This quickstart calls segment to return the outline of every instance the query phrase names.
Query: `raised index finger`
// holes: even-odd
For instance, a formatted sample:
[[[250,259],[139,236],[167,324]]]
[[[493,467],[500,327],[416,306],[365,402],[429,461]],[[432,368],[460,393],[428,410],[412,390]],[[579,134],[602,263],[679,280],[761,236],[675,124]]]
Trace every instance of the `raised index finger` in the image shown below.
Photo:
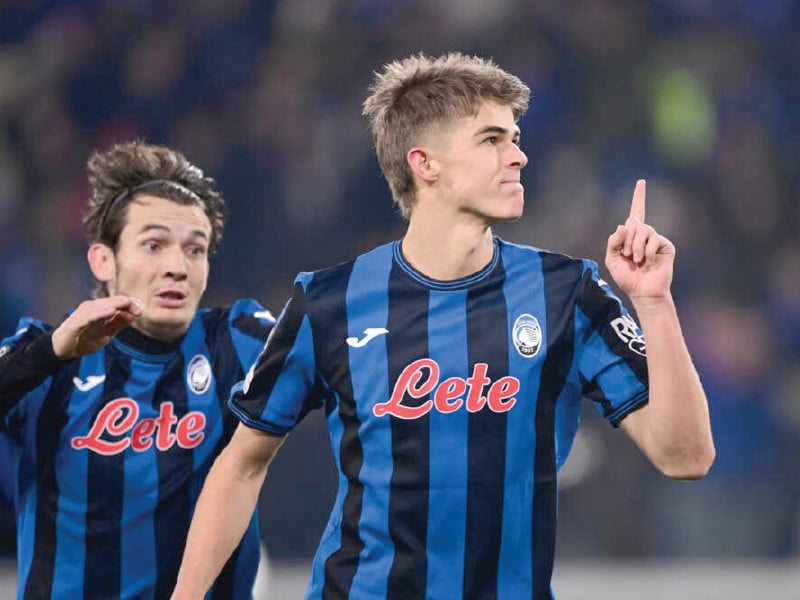
[[[635,218],[642,222],[645,222],[645,206],[646,182],[643,178],[637,181],[633,195],[629,217]]]

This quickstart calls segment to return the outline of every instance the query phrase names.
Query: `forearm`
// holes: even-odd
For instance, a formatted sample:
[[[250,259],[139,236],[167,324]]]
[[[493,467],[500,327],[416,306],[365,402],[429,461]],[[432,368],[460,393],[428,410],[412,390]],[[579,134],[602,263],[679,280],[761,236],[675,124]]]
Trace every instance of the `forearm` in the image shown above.
[[[211,586],[244,534],[252,515],[268,466],[266,462],[251,470],[242,469],[231,452],[225,450],[217,459],[206,480],[198,501],[191,524],[175,590],[172,599],[201,599]]]
[[[0,358],[0,416],[4,414],[21,399],[23,395],[40,385],[47,377],[55,373],[64,363],[56,357],[53,352],[51,334],[43,334],[29,342],[18,346]]]
[[[672,297],[658,301],[634,301],[647,347],[650,402],[642,415],[645,419],[637,440],[654,463],[666,474],[673,477],[690,479],[704,476],[714,459],[714,449],[707,400],[701,383],[686,346]]]

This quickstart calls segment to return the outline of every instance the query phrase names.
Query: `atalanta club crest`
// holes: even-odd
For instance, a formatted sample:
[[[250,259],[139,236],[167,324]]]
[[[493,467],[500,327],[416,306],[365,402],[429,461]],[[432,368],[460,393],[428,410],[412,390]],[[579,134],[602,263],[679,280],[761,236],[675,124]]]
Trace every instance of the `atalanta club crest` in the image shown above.
[[[515,321],[512,332],[513,342],[519,354],[526,358],[534,357],[538,352],[541,346],[542,340],[542,332],[538,320],[533,316],[527,313],[519,316]]]
[[[186,374],[187,379],[187,383],[190,389],[197,394],[203,394],[209,387],[211,380],[211,368],[207,358],[203,355],[196,355],[189,363]]]

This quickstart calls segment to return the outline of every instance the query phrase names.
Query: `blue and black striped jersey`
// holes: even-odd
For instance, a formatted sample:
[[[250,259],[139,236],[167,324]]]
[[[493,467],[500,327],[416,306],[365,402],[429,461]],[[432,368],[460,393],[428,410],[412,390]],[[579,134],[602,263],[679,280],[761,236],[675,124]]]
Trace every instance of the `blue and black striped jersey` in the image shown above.
[[[614,426],[648,399],[646,360],[642,332],[598,274],[597,264],[495,239],[494,260],[481,272],[457,281],[434,281],[415,271],[402,257],[399,242],[384,245],[347,263],[315,273],[301,273],[265,349],[245,380],[234,387],[230,406],[246,425],[275,433],[288,433],[309,410],[324,405],[340,481],[332,512],[315,557],[307,598],[406,599],[432,598],[549,599],[556,526],[557,472],[568,456],[578,425],[582,398],[589,397]]]
[[[227,309],[200,310],[183,338],[174,344],[162,344],[128,327],[105,348],[74,361],[60,361],[53,355],[50,328],[37,320],[22,318],[17,333],[0,344],[0,433],[12,440],[18,553],[18,599],[89,599],[106,598],[167,599],[175,583],[195,502],[212,462],[230,438],[238,422],[227,406],[229,390],[255,361],[274,323],[273,317],[254,300],[239,300]],[[244,538],[207,597],[228,600],[250,598],[261,551],[255,514]]]

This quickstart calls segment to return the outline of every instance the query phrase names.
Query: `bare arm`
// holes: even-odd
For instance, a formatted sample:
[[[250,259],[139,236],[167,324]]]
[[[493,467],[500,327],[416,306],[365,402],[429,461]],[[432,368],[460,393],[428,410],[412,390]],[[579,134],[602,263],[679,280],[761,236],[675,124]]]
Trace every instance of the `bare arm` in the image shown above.
[[[674,245],[645,223],[645,183],[642,179],[637,184],[628,219],[609,238],[606,256],[606,265],[615,281],[630,298],[638,315],[647,347],[649,386],[649,403],[628,415],[620,424],[658,469],[670,477],[681,479],[696,479],[705,475],[713,462],[715,454],[706,396],[686,346],[670,290],[675,252]]]
[[[705,475],[713,462],[715,453],[706,398],[698,375],[693,365],[682,334],[674,304],[670,298],[662,304],[652,305],[635,304],[647,346],[650,403],[628,415],[621,423],[622,427],[650,459],[664,474],[677,479],[696,479]]]
[[[214,463],[205,482],[197,503],[190,527],[176,586],[172,596],[172,600],[202,599],[239,543],[249,523],[270,463],[283,442],[285,437],[267,434],[240,424],[229,443]]]

